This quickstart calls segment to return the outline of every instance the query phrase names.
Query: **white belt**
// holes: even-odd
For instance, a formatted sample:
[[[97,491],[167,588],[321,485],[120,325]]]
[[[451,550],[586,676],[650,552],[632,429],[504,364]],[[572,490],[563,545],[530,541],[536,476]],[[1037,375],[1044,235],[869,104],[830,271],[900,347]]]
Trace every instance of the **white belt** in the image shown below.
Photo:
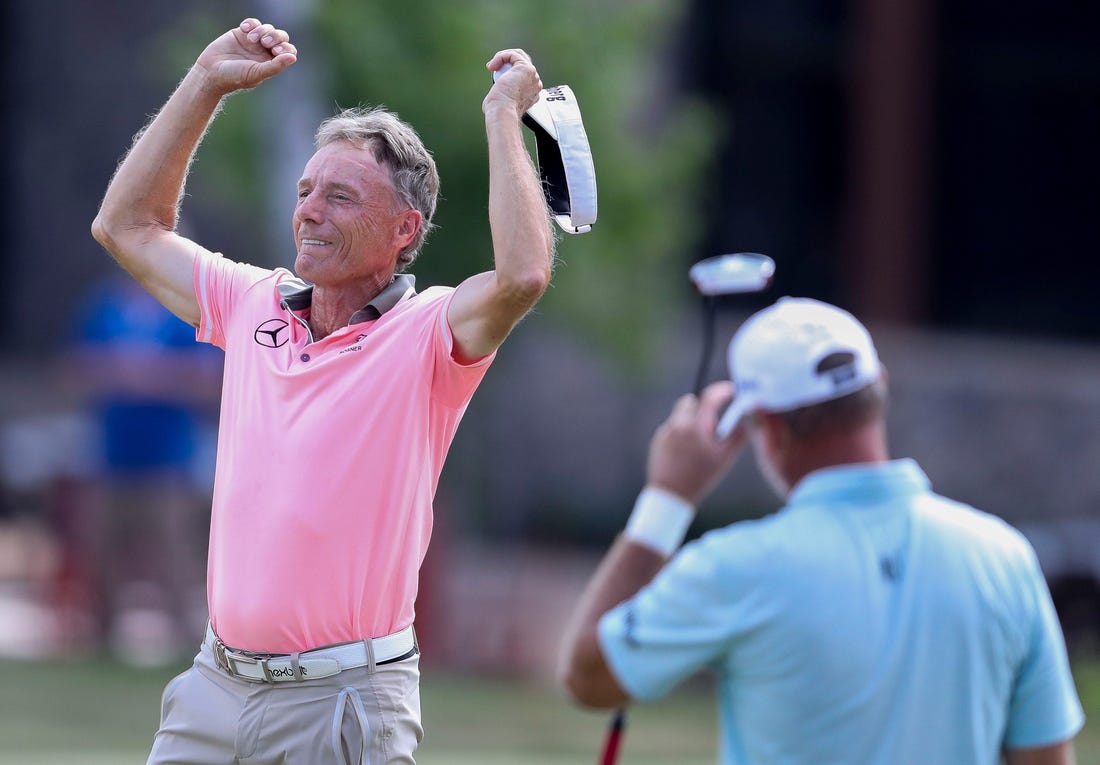
[[[418,651],[413,626],[411,625],[401,631],[382,637],[324,647],[294,654],[261,654],[241,651],[227,647],[214,633],[212,627],[208,626],[204,643],[213,651],[217,665],[233,676],[253,681],[274,683],[315,679],[331,676],[345,670],[369,666],[372,658],[375,666],[395,662],[415,655]]]

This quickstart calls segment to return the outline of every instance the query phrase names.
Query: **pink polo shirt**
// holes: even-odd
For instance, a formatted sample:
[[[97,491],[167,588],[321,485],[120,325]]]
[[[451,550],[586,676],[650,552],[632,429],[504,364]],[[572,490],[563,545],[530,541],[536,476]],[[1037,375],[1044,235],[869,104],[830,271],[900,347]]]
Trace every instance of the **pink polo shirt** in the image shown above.
[[[433,287],[418,295],[411,288],[376,320],[353,323],[314,344],[306,327],[283,303],[277,285],[294,286],[297,281],[287,269],[267,270],[204,254],[196,260],[195,286],[201,314],[197,337],[226,351],[208,565],[208,597],[213,628],[227,645],[245,650],[286,653],[395,632],[412,623],[419,570],[432,529],[432,502],[444,460],[460,419],[493,356],[462,366],[451,357],[452,337],[446,317],[453,288]]]

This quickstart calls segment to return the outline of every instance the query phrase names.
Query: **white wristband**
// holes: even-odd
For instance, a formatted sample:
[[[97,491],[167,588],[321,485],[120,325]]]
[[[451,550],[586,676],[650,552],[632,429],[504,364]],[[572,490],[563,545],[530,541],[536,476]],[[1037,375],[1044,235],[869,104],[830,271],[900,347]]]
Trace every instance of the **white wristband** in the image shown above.
[[[656,487],[646,486],[639,495],[624,531],[624,536],[669,557],[682,544],[695,513],[695,508],[688,502],[675,494]]]

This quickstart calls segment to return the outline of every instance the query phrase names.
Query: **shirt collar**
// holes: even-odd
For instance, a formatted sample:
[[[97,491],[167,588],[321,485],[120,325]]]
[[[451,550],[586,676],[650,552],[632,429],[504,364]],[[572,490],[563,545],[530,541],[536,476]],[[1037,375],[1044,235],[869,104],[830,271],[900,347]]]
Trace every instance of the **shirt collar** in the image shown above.
[[[795,486],[788,499],[788,506],[799,504],[818,504],[824,502],[842,502],[852,504],[878,504],[905,496],[931,491],[931,481],[913,459],[900,459],[883,463],[842,465],[818,470],[807,475]]]
[[[363,307],[352,315],[348,325],[376,320],[395,306],[410,292],[415,294],[415,275],[402,273],[395,275],[391,283]],[[277,286],[281,299],[281,305],[287,310],[298,311],[310,308],[312,303],[313,285],[295,277],[280,282]]]

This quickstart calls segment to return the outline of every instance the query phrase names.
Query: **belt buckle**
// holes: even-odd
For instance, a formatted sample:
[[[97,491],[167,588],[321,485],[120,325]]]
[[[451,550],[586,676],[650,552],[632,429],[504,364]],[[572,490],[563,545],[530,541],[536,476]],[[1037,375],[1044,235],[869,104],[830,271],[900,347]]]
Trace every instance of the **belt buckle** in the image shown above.
[[[263,681],[267,683],[276,683],[274,676],[271,673],[268,666],[268,661],[270,657],[262,657],[264,658],[257,657],[255,660],[259,666],[263,674]]]
[[[226,672],[235,677],[249,679],[253,679],[241,673],[236,667],[237,662],[257,665],[263,674],[262,682],[274,684],[276,680],[268,665],[268,661],[274,657],[268,656],[251,656],[235,653],[231,658],[225,646],[220,641],[216,644],[215,653],[215,658],[218,663]]]
[[[230,664],[226,651],[226,645],[219,639],[215,638],[213,645],[213,650],[215,661],[220,668],[232,675],[236,674]]]
[[[229,674],[235,677],[245,677],[236,669],[235,662],[244,662],[258,665],[263,675],[263,682],[274,683],[274,678],[267,665],[268,657],[254,657],[235,653],[231,658],[227,649],[222,640],[216,639],[214,646],[214,652],[216,663]]]

